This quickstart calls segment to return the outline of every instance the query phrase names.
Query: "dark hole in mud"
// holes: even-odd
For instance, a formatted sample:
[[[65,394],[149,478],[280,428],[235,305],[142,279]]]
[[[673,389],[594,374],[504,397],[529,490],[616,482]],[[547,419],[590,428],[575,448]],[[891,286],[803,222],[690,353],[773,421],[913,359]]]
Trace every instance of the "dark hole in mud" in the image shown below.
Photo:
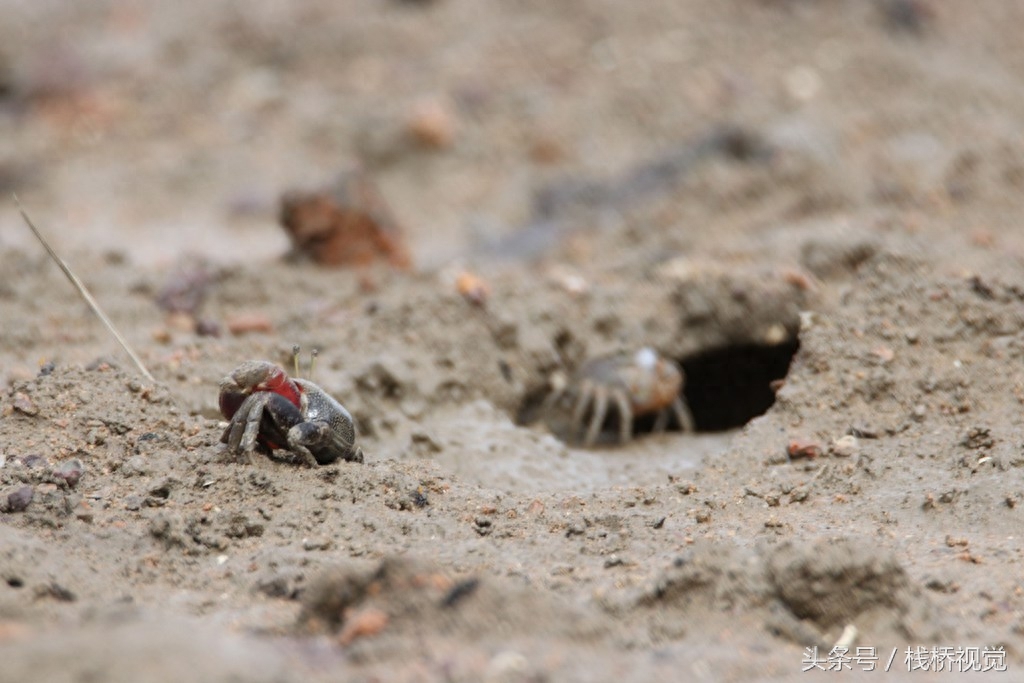
[[[6,581],[9,587],[17,589],[23,587],[24,583],[22,579],[18,577],[9,577]]]
[[[738,345],[709,350],[677,361],[684,370],[686,380],[684,394],[693,416],[697,431],[706,432],[722,431],[742,426],[752,419],[765,413],[775,401],[775,393],[771,383],[786,378],[792,358],[799,349],[799,340],[794,340],[776,345]]]
[[[738,345],[711,349],[677,361],[685,373],[684,399],[689,406],[697,432],[718,432],[740,427],[768,410],[775,401],[774,381],[785,379],[792,359],[799,347],[799,340],[794,340],[775,345]],[[575,396],[566,394],[554,408],[545,402],[552,393],[549,384],[531,389],[525,394],[514,417],[517,424],[526,425],[545,419],[545,410],[570,414]],[[573,429],[565,420],[548,423],[558,438],[569,443],[579,443],[593,415],[593,404],[583,412],[581,423]],[[596,445],[608,445],[618,443],[621,419],[618,410],[610,405],[601,424]],[[658,421],[658,413],[634,416],[633,435],[641,435],[654,431]],[[674,413],[670,412],[665,426],[668,431],[679,431],[682,427]]]

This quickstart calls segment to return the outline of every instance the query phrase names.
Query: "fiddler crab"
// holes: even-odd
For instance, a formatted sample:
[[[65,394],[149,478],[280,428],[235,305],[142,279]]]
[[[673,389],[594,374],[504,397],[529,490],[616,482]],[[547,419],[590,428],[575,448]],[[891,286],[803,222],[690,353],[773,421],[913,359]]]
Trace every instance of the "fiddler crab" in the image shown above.
[[[596,443],[602,428],[612,409],[617,410],[619,442],[625,444],[633,437],[634,418],[656,414],[653,431],[661,433],[668,427],[672,415],[684,432],[694,432],[693,418],[682,396],[684,380],[682,371],[674,362],[661,356],[653,348],[645,347],[633,353],[620,353],[594,358],[584,363],[569,379],[559,372],[551,379],[552,391],[544,402],[544,412],[555,432],[562,428],[569,440],[590,448]],[[558,412],[555,407],[572,404],[572,410],[568,425],[557,425],[550,417]]]
[[[340,403],[311,381],[288,376],[282,368],[268,361],[250,360],[243,363],[220,381],[219,405],[221,413],[230,421],[221,438],[229,453],[237,455],[259,451],[265,453],[280,449],[288,450],[309,466],[326,465],[336,461],[363,462],[363,451],[355,445],[356,427],[352,416]],[[298,347],[293,347],[296,370],[298,375]]]

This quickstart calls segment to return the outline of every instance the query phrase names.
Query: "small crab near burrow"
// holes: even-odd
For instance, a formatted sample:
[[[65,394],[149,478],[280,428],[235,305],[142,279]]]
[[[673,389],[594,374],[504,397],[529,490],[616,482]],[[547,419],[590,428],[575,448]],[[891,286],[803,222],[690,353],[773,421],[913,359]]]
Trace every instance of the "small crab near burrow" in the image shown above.
[[[267,453],[280,449],[289,450],[309,466],[326,465],[340,459],[351,462],[363,462],[363,451],[355,445],[356,427],[353,418],[341,404],[315,384],[307,380],[290,377],[278,366],[268,361],[250,360],[243,363],[220,381],[219,408],[229,423],[221,438],[230,454],[250,454],[255,451]],[[294,351],[297,366],[298,347]]]
[[[694,432],[693,418],[682,396],[684,380],[682,370],[672,361],[663,357],[649,346],[632,353],[620,353],[594,358],[584,363],[569,379],[559,372],[551,380],[551,392],[545,400],[542,409],[545,420],[554,432],[564,434],[567,441],[589,447],[597,443],[601,430],[613,407],[617,412],[620,444],[632,440],[635,418],[656,414],[653,432],[663,432],[668,427],[670,418],[674,416],[680,428],[686,432]],[[571,415],[566,423],[559,419],[571,405]]]

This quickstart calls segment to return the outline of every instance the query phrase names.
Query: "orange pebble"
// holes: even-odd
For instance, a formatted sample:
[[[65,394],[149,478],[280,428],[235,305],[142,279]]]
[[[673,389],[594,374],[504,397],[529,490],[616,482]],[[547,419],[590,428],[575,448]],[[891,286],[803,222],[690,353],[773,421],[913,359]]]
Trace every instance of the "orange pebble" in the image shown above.
[[[359,638],[377,635],[385,629],[390,618],[385,612],[377,608],[369,607],[358,612],[348,617],[338,637],[338,643],[344,647]]]
[[[490,287],[481,277],[467,271],[460,274],[456,281],[456,288],[459,294],[463,296],[469,302],[479,306],[484,306],[490,294]]]

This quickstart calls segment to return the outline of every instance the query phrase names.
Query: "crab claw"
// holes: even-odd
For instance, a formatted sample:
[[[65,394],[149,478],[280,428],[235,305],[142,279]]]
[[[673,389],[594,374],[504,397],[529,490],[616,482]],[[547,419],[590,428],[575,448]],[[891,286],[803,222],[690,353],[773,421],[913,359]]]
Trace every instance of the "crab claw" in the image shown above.
[[[269,392],[282,396],[297,408],[301,405],[300,389],[292,379],[280,368],[272,363],[265,361],[251,360],[242,363],[230,374],[220,381],[219,405],[221,413],[226,419],[231,420],[249,395],[256,392]]]

